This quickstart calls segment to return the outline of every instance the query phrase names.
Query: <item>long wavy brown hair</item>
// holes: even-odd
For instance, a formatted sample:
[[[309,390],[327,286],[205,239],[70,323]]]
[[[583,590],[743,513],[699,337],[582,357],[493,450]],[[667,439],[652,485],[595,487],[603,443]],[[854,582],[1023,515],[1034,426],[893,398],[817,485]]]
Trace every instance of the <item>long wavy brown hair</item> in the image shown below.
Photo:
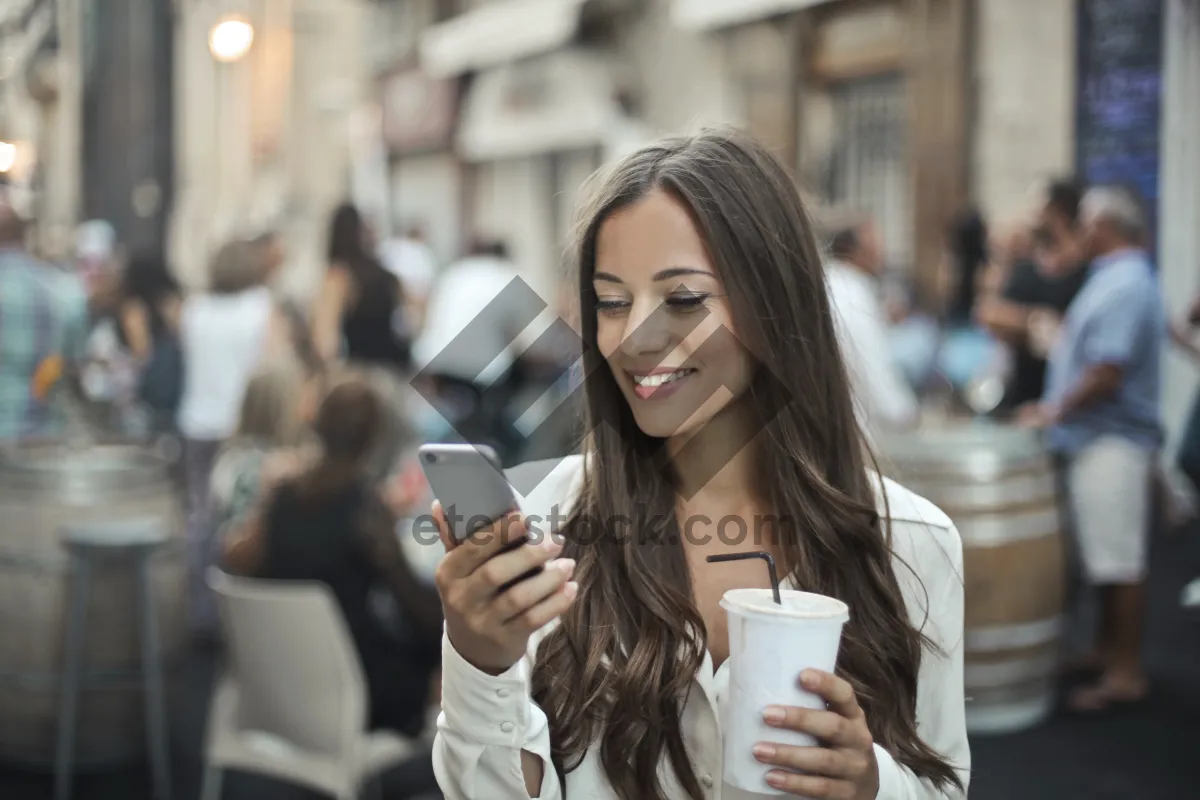
[[[597,743],[603,769],[621,800],[667,800],[658,769],[664,757],[691,798],[704,797],[680,729],[682,706],[706,650],[706,627],[695,605],[685,555],[676,531],[676,485],[660,465],[665,442],[642,433],[597,347],[597,300],[593,287],[598,230],[612,214],[661,189],[688,207],[726,286],[739,341],[762,362],[784,366],[772,375],[760,367],[743,399],[768,425],[756,441],[758,503],[786,522],[779,533],[783,572],[804,589],[842,599],[853,611],[843,636],[837,670],[855,689],[874,738],[902,764],[938,786],[962,785],[951,764],[920,739],[916,727],[917,678],[924,648],[934,645],[910,623],[894,570],[889,531],[877,512],[868,452],[854,415],[848,380],[838,346],[813,224],[789,174],[762,146],[734,131],[706,131],[696,136],[666,140],[628,157],[603,179],[581,218],[577,247],[581,324],[585,344],[587,437],[583,490],[565,527],[565,556],[576,559],[580,597],[540,646],[533,681],[534,696],[549,718],[553,761],[564,778]],[[621,519],[625,537],[613,530],[581,536],[582,525]]]

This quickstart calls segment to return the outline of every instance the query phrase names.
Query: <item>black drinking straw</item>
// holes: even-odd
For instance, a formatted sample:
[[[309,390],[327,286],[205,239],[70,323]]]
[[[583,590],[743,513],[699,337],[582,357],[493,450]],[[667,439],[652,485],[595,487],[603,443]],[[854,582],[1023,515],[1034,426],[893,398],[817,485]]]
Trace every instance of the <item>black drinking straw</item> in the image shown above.
[[[725,562],[755,559],[762,559],[767,563],[774,602],[778,605],[782,605],[779,584],[775,562],[772,556],[765,552],[746,552],[740,553],[708,556],[706,560],[710,563]]]

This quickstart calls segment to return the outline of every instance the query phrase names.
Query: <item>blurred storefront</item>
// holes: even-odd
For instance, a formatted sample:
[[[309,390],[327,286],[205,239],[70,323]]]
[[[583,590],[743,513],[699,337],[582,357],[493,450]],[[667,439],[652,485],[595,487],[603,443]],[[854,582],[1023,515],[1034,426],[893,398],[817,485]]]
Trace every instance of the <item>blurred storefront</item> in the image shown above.
[[[1028,208],[1031,187],[1048,176],[1069,175],[1075,170],[1076,86],[1076,34],[1079,0],[975,0],[973,34],[974,65],[971,118],[971,195],[989,222],[1007,224]]]
[[[1077,174],[1085,184],[1127,184],[1145,203],[1152,231],[1157,233],[1162,147],[1162,92],[1164,75],[1165,11],[1163,0],[1105,0],[1079,4],[1077,35],[1077,79],[1075,147]]]
[[[79,66],[81,55],[80,26],[71,24],[80,0],[5,0],[0,3],[0,175],[14,190],[19,208],[36,220],[33,243],[42,254],[57,259],[69,253],[81,190],[81,140],[82,84]]]
[[[871,0],[675,0],[675,17],[680,27],[718,32],[727,39],[731,74],[742,99],[745,125],[793,166],[804,185],[827,202],[855,207],[873,214],[882,229],[892,274],[930,288],[936,285],[946,221],[962,208],[968,193],[969,4],[963,0]]]
[[[395,69],[382,79],[382,137],[388,156],[388,214],[395,233],[400,234],[413,225],[425,229],[439,262],[445,263],[460,255],[463,227],[462,215],[464,192],[463,167],[453,146],[459,111],[460,83],[453,79],[433,79],[415,65]]]
[[[640,3],[604,0],[476,0],[458,4],[463,13],[421,31],[419,67],[429,81],[458,78],[463,86],[454,149],[464,165],[463,231],[500,233],[510,238],[522,269],[543,286],[557,265],[582,180],[608,157],[657,133],[676,132],[707,123],[739,122],[774,149],[796,171],[811,194],[873,212],[883,228],[896,275],[933,283],[941,258],[943,224],[964,204],[968,188],[967,49],[968,17],[964,0],[873,0],[656,0]]]
[[[42,255],[57,260],[72,255],[76,225],[83,219],[105,219],[111,224],[125,253],[161,254],[165,250],[174,191],[173,56],[175,41],[173,5],[155,0],[6,0],[0,4],[0,173],[17,191],[18,202],[33,221],[33,244]]]
[[[281,230],[289,239],[289,263],[284,277],[285,289],[300,294],[311,292],[325,266],[323,254],[327,219],[332,208],[347,197],[350,189],[352,113],[369,93],[362,44],[365,0],[258,0],[215,0],[210,3],[178,3],[176,73],[176,200],[171,229],[171,256],[180,275],[189,284],[203,284],[208,256],[225,237],[255,233],[269,227]],[[233,20],[249,24],[253,37],[229,54],[218,53],[213,39],[218,25]]]
[[[384,82],[383,97],[394,91],[440,96],[448,89],[414,89],[421,82],[458,81],[461,93],[452,149],[464,167],[455,173],[449,151],[439,160],[414,158],[413,186],[449,185],[436,191],[440,218],[452,217],[449,196],[461,194],[461,232],[494,232],[510,237],[522,267],[540,282],[556,266],[581,178],[618,149],[614,139],[633,146],[652,135],[723,122],[741,124],[774,149],[796,172],[805,190],[822,202],[859,207],[879,220],[893,277],[915,282],[930,296],[941,283],[946,226],[970,201],[995,220],[1019,211],[1034,180],[1075,169],[1078,2],[1072,0],[649,0],[466,0],[436,4],[446,18],[436,24],[409,11],[418,29],[420,58]],[[433,0],[391,0],[391,5],[430,6]]]
[[[502,0],[468,3],[465,12],[422,31],[420,46],[420,68],[433,79],[461,79],[464,87],[454,149],[465,166],[463,225],[468,235],[500,236],[508,241],[517,265],[530,284],[547,298],[555,296],[562,265],[562,245],[567,239],[579,187],[635,123],[629,101],[634,74],[621,63],[616,50],[622,18],[635,4],[619,0]]]
[[[460,255],[463,243],[464,171],[455,146],[463,83],[457,78],[433,78],[421,68],[418,50],[422,30],[453,16],[459,4],[454,0],[378,0],[369,6],[364,43],[374,83],[373,103],[378,112],[377,138],[382,152],[382,201],[374,213],[381,237],[390,238],[415,228],[423,230],[439,263],[444,264]]]

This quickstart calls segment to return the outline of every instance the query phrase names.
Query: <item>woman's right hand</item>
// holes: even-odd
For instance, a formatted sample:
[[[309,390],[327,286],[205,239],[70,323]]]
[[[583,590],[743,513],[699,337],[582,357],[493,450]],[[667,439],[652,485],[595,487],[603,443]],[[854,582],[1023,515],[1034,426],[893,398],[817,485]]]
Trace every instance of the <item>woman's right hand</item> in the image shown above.
[[[563,547],[548,536],[538,543],[528,542],[509,552],[497,555],[506,544],[525,534],[526,529],[519,515],[511,514],[460,543],[454,541],[440,505],[434,503],[433,514],[447,554],[437,569],[436,584],[442,601],[448,636],[458,654],[481,671],[497,675],[504,673],[525,656],[531,635],[566,611],[577,596],[578,587],[571,579],[576,564],[568,559],[554,560]],[[500,593],[499,588],[538,566],[545,567],[541,572]]]

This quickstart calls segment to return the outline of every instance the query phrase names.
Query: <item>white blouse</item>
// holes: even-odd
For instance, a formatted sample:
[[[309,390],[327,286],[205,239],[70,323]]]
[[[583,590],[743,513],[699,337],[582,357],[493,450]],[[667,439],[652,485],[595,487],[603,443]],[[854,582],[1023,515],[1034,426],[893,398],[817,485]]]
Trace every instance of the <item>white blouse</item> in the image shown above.
[[[543,800],[565,800],[550,758],[551,745],[546,714],[531,700],[530,679],[539,642],[558,624],[554,621],[533,635],[525,658],[500,676],[489,676],[466,662],[443,636],[443,693],[433,758],[437,779],[448,800],[495,800],[527,797],[520,756],[522,749],[541,757],[545,770],[539,797]],[[896,573],[911,620],[946,654],[924,652],[918,678],[917,712],[918,732],[924,741],[954,764],[965,786],[969,777],[970,755],[965,723],[963,672],[964,599],[961,539],[951,520],[932,503],[885,478],[883,486],[890,514]],[[682,711],[681,726],[692,762],[707,796],[716,800],[745,800],[766,795],[749,794],[723,785],[721,717],[728,684],[727,664],[714,673],[707,653]],[[562,519],[580,490],[583,458],[576,456],[564,460],[521,504],[523,514]],[[896,762],[885,749],[875,746],[881,784],[877,800],[956,800],[966,795],[956,790],[939,791]],[[616,800],[616,796],[603,771],[597,746],[591,747],[580,766],[565,776],[568,800]],[[665,762],[661,772],[669,798],[688,798]]]

